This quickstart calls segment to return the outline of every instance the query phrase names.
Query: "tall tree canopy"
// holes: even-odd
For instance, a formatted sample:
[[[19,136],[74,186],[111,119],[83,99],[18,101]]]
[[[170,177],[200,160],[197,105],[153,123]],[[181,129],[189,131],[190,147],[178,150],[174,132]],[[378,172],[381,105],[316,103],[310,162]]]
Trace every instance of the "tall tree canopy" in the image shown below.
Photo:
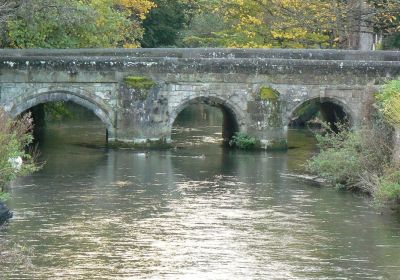
[[[370,49],[374,43],[381,42],[377,38],[391,38],[383,45],[397,47],[400,30],[400,0],[221,0],[0,0],[0,46],[20,48],[37,47],[70,48],[87,47],[155,47],[168,46],[191,47],[244,47],[321,48]]]
[[[7,19],[7,41],[3,38],[3,43],[16,48],[30,48],[34,47],[45,48],[68,48],[91,47],[114,47],[118,46],[133,47],[139,46],[138,40],[143,36],[143,29],[140,24],[147,14],[155,5],[151,0],[22,0],[17,6],[12,16]]]
[[[150,12],[143,24],[145,31],[142,41],[142,47],[150,47],[171,46],[175,45],[179,31],[183,29],[185,24],[185,11],[187,8],[186,3],[180,0],[155,0],[157,7]]]
[[[211,0],[194,17],[182,41],[189,46],[198,45],[204,42],[208,44],[216,43],[226,47],[318,47],[333,47],[353,49],[360,48],[364,37],[370,37],[374,34],[384,35],[399,31],[400,27],[400,1],[396,0],[330,0],[225,0],[215,1]],[[212,31],[212,24],[219,19],[219,29]],[[204,18],[215,19],[207,25]],[[210,32],[202,32],[200,27],[210,30]]]

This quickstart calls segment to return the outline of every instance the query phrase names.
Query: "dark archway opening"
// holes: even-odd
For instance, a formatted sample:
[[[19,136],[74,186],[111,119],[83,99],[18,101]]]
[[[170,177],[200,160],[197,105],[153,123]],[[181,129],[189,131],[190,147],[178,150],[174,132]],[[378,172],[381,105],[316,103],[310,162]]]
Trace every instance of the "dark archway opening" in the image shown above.
[[[323,123],[328,123],[332,130],[337,131],[338,127],[336,126],[340,123],[350,127],[351,121],[349,114],[345,110],[342,105],[336,103],[331,100],[317,99],[313,99],[304,103],[293,112],[291,117],[289,121],[289,128],[303,128],[307,127],[316,128],[320,128]]]
[[[189,146],[205,144],[222,144],[229,147],[229,142],[235,134],[235,133],[239,131],[239,127],[233,112],[224,105],[206,100],[196,100],[187,105],[178,115],[173,123],[172,138],[173,144],[178,147],[181,146]]]
[[[332,130],[338,132],[338,124],[345,127],[350,127],[352,123],[351,116],[346,112],[345,107],[335,100],[321,98],[317,98],[306,101],[294,110],[289,120],[288,126],[289,128],[287,137],[289,150],[293,159],[296,158],[300,158],[304,159],[303,155],[299,157],[299,153],[305,152],[309,155],[305,156],[310,158],[312,154],[317,148],[317,141],[315,137],[315,133],[321,130],[326,122]],[[302,164],[294,160],[292,161],[300,166]]]
[[[55,101],[53,102],[41,103],[25,111],[21,114],[30,113],[34,124],[33,132],[34,140],[34,144],[39,145],[40,149],[56,145],[60,147],[64,145],[77,145],[98,147],[103,146],[107,143],[107,127],[92,111],[82,106],[70,101]]]

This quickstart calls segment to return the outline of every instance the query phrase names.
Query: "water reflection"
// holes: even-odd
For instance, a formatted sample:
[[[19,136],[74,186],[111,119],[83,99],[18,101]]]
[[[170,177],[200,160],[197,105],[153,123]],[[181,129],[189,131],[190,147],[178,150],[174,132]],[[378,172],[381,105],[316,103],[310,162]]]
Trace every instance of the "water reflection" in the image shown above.
[[[68,131],[77,130],[81,141],[68,143],[67,136],[55,137],[66,130],[47,129],[48,140],[42,148],[42,157],[48,162],[42,171],[14,183],[9,205],[15,212],[15,218],[0,234],[1,238],[25,244],[34,250],[32,261],[35,269],[24,270],[23,266],[12,270],[13,264],[1,268],[3,275],[9,271],[11,279],[397,279],[400,268],[400,223],[389,215],[378,215],[365,198],[315,186],[309,182],[287,175],[300,171],[299,166],[312,152],[309,135],[292,131],[295,139],[305,139],[299,147],[286,153],[252,153],[228,150],[219,145],[202,142],[188,147],[178,142],[182,149],[146,153],[129,150],[107,150],[101,143],[103,137],[93,123],[88,127],[76,127]],[[220,125],[194,127],[200,130],[220,130]],[[179,134],[182,139],[190,139],[191,130],[187,136]]]

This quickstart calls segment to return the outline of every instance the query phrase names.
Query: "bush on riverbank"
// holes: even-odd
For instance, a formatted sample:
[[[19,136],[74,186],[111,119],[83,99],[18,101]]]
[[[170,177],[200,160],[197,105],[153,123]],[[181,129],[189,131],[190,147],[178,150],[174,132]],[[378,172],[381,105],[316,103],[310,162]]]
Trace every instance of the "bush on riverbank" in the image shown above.
[[[379,186],[376,196],[378,199],[378,201],[395,200],[395,201],[400,202],[400,169],[399,171],[400,166],[394,166],[396,167],[388,168],[386,171],[383,175],[383,176],[379,178],[378,186]]]
[[[256,146],[257,142],[256,138],[250,136],[246,134],[241,132],[237,132],[232,138],[229,143],[230,145],[236,147],[240,149],[249,150],[254,149]]]
[[[373,128],[364,128],[357,130],[349,130],[342,125],[338,125],[339,129],[336,133],[329,126],[325,126],[325,132],[316,136],[320,152],[311,159],[308,163],[309,170],[323,178],[330,184],[340,188],[351,189],[360,189],[369,193],[374,194],[376,190],[377,179],[383,175],[385,171],[391,164],[391,158],[392,150],[390,144],[392,137],[392,130],[383,124],[375,124]]]
[[[343,125],[339,125],[337,132],[332,131],[329,126],[325,126],[325,131],[321,134],[317,135],[317,139],[320,152],[311,159],[307,165],[309,170],[324,179],[330,184],[341,188],[361,190],[368,193],[373,197],[375,201],[381,203],[391,201],[400,202],[400,168],[399,163],[393,160],[393,127],[390,125],[400,126],[400,80],[388,82],[384,87],[382,91],[377,96],[377,106],[378,110],[372,127],[353,130],[346,129]]]
[[[11,120],[4,111],[0,109],[0,197],[4,198],[5,197],[3,193],[6,185],[18,176],[23,176],[35,171],[39,168],[35,163],[35,156],[27,152],[29,146],[33,140],[32,132],[33,124],[29,114],[26,115],[17,120]]]
[[[383,114],[385,118],[389,123],[395,127],[400,127],[400,79],[390,81],[384,85],[383,89],[380,93],[376,95],[377,101],[377,105],[379,109]]]

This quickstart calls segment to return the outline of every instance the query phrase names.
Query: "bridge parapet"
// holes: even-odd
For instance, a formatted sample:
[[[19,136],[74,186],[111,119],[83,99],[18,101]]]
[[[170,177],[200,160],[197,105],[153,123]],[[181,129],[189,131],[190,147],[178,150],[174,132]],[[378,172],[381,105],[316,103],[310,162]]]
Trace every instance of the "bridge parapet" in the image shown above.
[[[94,58],[111,58],[120,57],[129,59],[136,58],[200,58],[219,59],[223,58],[234,59],[246,58],[277,59],[287,59],[292,60],[296,59],[305,60],[335,60],[358,61],[400,61],[399,51],[369,51],[347,50],[317,49],[260,49],[198,48],[193,49],[189,48],[162,48],[150,49],[143,48],[139,49],[66,49],[62,50],[56,49],[0,49],[1,57],[5,57],[14,58],[19,57],[24,58],[45,57],[74,57],[80,60],[85,60],[85,57],[90,60]]]

